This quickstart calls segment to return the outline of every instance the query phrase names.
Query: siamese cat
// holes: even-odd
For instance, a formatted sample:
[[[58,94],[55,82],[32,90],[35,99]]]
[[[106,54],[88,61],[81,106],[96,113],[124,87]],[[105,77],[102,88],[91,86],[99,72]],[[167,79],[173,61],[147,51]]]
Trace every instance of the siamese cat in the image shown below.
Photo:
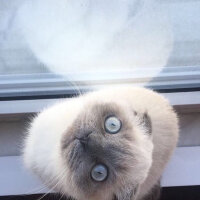
[[[71,197],[76,200],[157,200],[159,197],[159,183],[162,173],[172,154],[176,146],[179,132],[177,116],[173,109],[165,98],[159,94],[148,89],[127,86],[123,87],[113,87],[92,92],[76,97],[63,100],[44,110],[35,117],[30,125],[29,130],[24,142],[24,152],[23,156],[26,167],[33,171],[50,188],[68,197]]]

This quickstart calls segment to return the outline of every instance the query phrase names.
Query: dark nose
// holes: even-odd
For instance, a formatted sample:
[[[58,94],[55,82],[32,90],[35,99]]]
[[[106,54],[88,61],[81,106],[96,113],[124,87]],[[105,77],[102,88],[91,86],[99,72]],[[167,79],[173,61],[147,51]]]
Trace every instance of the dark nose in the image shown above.
[[[89,135],[93,132],[86,132],[88,133],[84,133],[81,137],[77,137],[75,138],[79,139],[80,143],[84,145],[86,145],[88,143],[89,137]]]
[[[84,143],[84,145],[88,143],[88,138],[90,137],[87,136],[85,137],[79,138],[79,140],[83,145]]]

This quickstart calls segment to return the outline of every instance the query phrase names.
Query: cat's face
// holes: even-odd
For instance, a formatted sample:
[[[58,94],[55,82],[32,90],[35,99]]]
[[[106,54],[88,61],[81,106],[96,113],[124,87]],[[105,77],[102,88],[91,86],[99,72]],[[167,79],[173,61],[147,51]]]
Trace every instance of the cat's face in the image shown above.
[[[102,199],[112,199],[115,197],[118,199],[130,199],[134,196],[140,185],[146,177],[152,162],[152,152],[153,146],[151,138],[151,122],[147,115],[139,115],[133,110],[126,105],[126,106],[110,102],[111,103],[102,103],[87,105],[74,121],[72,125],[68,128],[62,138],[61,148],[63,163],[69,171],[66,181],[73,185],[75,191],[78,191],[77,196],[84,197],[88,199],[99,199],[100,194]]]

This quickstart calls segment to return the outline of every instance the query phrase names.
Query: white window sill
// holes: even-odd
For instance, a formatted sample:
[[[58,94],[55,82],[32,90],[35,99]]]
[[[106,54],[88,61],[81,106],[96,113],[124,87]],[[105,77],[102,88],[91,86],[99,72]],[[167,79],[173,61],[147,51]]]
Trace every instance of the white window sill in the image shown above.
[[[39,99],[37,100],[24,100],[4,101],[0,101],[0,107],[1,107],[0,111],[0,115],[9,114],[35,113],[40,111],[46,107],[56,102],[62,100],[60,99]],[[200,111],[200,91],[196,91],[198,92],[187,92],[167,93],[162,93],[170,102],[172,106],[174,106],[178,111],[191,112],[196,111],[194,112]]]

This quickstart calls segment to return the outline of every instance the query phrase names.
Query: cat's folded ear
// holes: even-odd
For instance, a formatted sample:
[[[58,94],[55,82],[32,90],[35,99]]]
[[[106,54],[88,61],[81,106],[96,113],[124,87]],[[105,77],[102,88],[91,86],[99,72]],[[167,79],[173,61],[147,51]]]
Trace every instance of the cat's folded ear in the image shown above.
[[[152,124],[151,119],[147,112],[143,113],[142,114],[135,111],[134,110],[134,114],[137,118],[138,116],[139,124],[139,125],[143,126],[145,129],[147,134],[151,135],[152,133]]]

